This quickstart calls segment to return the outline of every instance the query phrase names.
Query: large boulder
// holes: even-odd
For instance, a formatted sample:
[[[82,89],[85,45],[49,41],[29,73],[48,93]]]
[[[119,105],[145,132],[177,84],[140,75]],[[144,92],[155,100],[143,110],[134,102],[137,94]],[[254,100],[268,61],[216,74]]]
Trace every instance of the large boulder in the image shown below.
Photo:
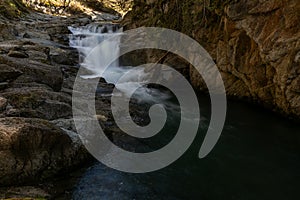
[[[29,83],[34,82],[44,84],[50,87],[55,91],[60,91],[63,81],[62,72],[60,68],[61,67],[50,65],[26,58],[13,58],[6,56],[0,56],[0,63],[2,63],[12,67],[13,68],[23,73],[16,81],[16,82],[20,82],[24,83],[25,82]]]
[[[0,82],[2,82],[14,80],[22,74],[22,72],[16,69],[15,68],[4,64],[0,64]]]
[[[2,94],[8,101],[13,108],[14,112],[8,110],[6,114],[8,116],[20,116],[25,117],[40,118],[50,120],[61,118],[65,118],[73,116],[72,115],[71,100],[71,96],[63,93],[54,92],[43,88],[35,87],[23,87],[21,88],[14,88],[6,89]]]
[[[67,134],[57,127],[47,121],[39,119],[21,118],[0,118],[0,185],[20,184],[19,183],[35,181],[47,178],[56,174],[77,164],[85,159],[87,155],[81,144],[77,144],[79,140],[72,140]]]

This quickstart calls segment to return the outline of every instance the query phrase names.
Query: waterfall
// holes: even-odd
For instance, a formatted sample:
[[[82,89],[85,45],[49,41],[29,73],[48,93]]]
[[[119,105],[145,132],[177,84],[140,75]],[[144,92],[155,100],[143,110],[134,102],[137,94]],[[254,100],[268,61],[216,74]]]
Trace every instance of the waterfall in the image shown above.
[[[146,74],[141,68],[136,68],[129,66],[120,66],[118,59],[109,66],[105,66],[105,63],[112,58],[118,58],[120,50],[120,37],[113,37],[119,34],[123,34],[122,29],[119,24],[107,23],[108,24],[93,23],[82,27],[68,27],[72,34],[70,37],[70,46],[77,49],[79,53],[79,59],[80,65],[93,73],[81,77],[86,79],[98,77],[102,77],[109,83],[116,84],[118,81],[117,89],[125,94],[129,94],[132,88],[140,88],[135,93],[137,99],[152,102],[159,102],[170,97],[169,93],[163,93],[156,89],[150,89],[146,87],[140,87],[143,85]],[[118,82],[119,78],[131,69],[130,73],[122,83]],[[94,47],[105,41],[100,49]],[[98,51],[88,55],[93,51]]]
[[[102,74],[106,68],[108,67],[109,70],[119,70],[119,64],[117,60],[109,66],[106,66],[103,64],[108,60],[114,57],[117,58],[119,57],[119,49],[120,37],[118,37],[114,40],[107,40],[117,34],[121,34],[122,30],[118,24],[99,24],[95,23],[82,27],[73,28],[75,27],[69,27],[69,30],[73,33],[70,37],[70,46],[77,49],[79,53],[79,61],[82,67],[84,67],[94,73],[83,77],[84,78],[92,78],[99,77],[101,74],[104,79],[112,81],[113,84],[116,80],[112,80],[111,77],[103,77],[105,74]],[[98,49],[96,50],[99,51],[95,53],[91,56],[87,56],[95,49],[95,47],[104,41],[106,41],[104,48]],[[88,64],[92,62],[94,64]]]

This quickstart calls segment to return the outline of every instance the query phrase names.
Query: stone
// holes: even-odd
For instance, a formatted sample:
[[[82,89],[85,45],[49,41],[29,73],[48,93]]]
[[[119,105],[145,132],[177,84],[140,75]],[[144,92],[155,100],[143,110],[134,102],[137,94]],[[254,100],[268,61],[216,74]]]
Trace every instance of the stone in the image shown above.
[[[0,112],[4,111],[4,109],[5,111],[8,104],[8,102],[6,98],[2,97],[0,97]]]
[[[54,62],[58,64],[74,66],[74,65],[78,64],[78,55],[77,51],[68,50],[56,49],[56,51],[50,53],[50,57],[52,62]]]
[[[25,196],[27,200],[28,199],[35,198],[40,199],[42,198],[49,199],[50,197],[49,193],[42,189],[37,187],[27,186],[22,186],[20,187],[14,187],[7,189],[3,191],[0,190],[1,195],[0,196],[1,199],[5,199],[10,198],[15,199],[17,198],[24,199]]]
[[[96,115],[97,120],[103,121],[104,122],[108,121],[107,117],[103,115]]]
[[[50,36],[46,33],[48,32],[38,31],[40,32],[34,31],[36,32],[30,31],[28,31],[23,34],[23,38],[37,38],[45,40],[51,40]]]
[[[11,66],[4,64],[0,64],[0,82],[9,81],[14,80],[22,74],[22,72],[18,70]]]
[[[0,184],[2,185],[26,183],[34,181],[39,181],[52,176],[63,170],[82,162],[86,157],[86,153],[82,147],[74,144],[71,138],[63,131],[45,120],[25,118],[0,118]]]
[[[75,128],[74,120],[72,119],[66,119],[60,118],[62,119],[57,119],[50,122],[57,126],[61,128],[65,128],[63,129],[70,130],[76,132],[76,126]]]
[[[4,23],[0,22],[0,41],[2,41],[11,40],[16,38],[16,32],[14,28],[12,27],[14,26],[9,25],[6,23]]]
[[[292,82],[291,87],[291,91],[293,91],[299,94],[300,94],[300,77],[295,78]],[[300,106],[300,101],[299,104]]]
[[[8,55],[9,57],[22,58],[28,58],[29,56],[27,53],[19,51],[13,51],[13,50],[9,52]]]
[[[0,85],[0,90],[4,90],[4,89],[8,88],[9,84],[8,82],[1,82]]]
[[[24,83],[24,81],[28,82],[32,82],[41,83],[47,85],[53,89],[55,91],[60,91],[63,81],[62,73],[60,67],[46,64],[47,63],[42,63],[38,61],[32,60],[24,59],[23,58],[21,62],[19,59],[13,59],[10,57],[0,56],[0,63],[2,63],[11,66],[16,69],[20,71],[22,71],[23,74],[18,79],[14,81],[20,83],[20,82]],[[25,81],[24,77],[26,77]]]
[[[18,110],[18,115],[24,117],[39,118],[51,120],[70,117],[72,116],[71,99],[69,95],[46,90],[43,88],[28,87],[28,88],[22,87],[24,88],[13,88],[5,90],[2,94],[8,101],[13,107],[13,108]],[[15,116],[7,112],[6,114],[9,116]]]
[[[300,5],[298,0],[288,0],[285,2],[274,0],[261,0],[249,1],[245,0],[235,1],[216,1],[213,8],[210,12],[204,13],[203,5],[200,1],[196,2],[192,5],[188,0],[177,1],[173,0],[167,0],[163,2],[157,1],[142,1],[134,0],[135,5],[132,11],[125,16],[122,23],[125,30],[146,26],[161,26],[167,28],[174,29],[190,36],[202,45],[216,63],[222,75],[228,97],[239,98],[243,98],[261,104],[266,107],[281,113],[285,116],[289,116],[300,119],[299,105],[298,100],[300,97],[298,80],[300,69],[299,62],[300,58],[299,54],[300,44],[299,25],[300,17],[299,13]],[[183,73],[190,81],[193,87],[199,91],[206,91],[207,87],[202,78],[195,68],[188,65],[184,65],[189,73]],[[152,61],[150,57],[159,58],[158,53],[156,52],[147,51],[142,58],[144,63],[148,63]],[[172,16],[177,16],[176,7],[181,7],[183,16],[177,19]],[[202,20],[197,16],[210,16]],[[171,64],[166,61],[162,61],[161,64]],[[159,15],[162,11],[167,12],[163,15]],[[168,5],[168,9],[162,9]],[[154,19],[153,16],[159,16]]]
[[[300,63],[300,50],[296,55],[294,61],[296,63]],[[299,69],[300,71],[300,68]]]

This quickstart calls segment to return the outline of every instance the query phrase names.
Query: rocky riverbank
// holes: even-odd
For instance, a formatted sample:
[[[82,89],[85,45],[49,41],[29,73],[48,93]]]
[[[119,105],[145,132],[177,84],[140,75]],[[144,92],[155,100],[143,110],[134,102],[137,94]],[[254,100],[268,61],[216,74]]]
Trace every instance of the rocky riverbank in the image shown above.
[[[78,55],[77,50],[69,47],[69,33],[68,26],[83,26],[92,22],[92,18],[84,15],[69,17],[59,17],[28,11],[28,13],[23,13],[21,18],[7,19],[4,15],[0,21],[0,128],[0,186],[10,186],[6,188],[1,188],[0,198],[17,197],[45,197],[50,198],[54,188],[59,188],[54,184],[47,192],[47,187],[40,188],[36,186],[51,178],[66,174],[92,159],[81,143],[72,120],[72,93],[73,85],[78,69]],[[102,13],[93,20],[110,20],[119,18],[113,15]],[[110,108],[106,97],[98,97],[97,102],[100,107]],[[21,185],[33,185],[34,187],[25,187]],[[98,119],[105,120],[104,116]],[[108,86],[103,83],[103,87]]]
[[[73,86],[78,68],[78,51],[69,47],[69,33],[68,26],[84,26],[96,20],[109,21],[119,18],[114,15],[99,12],[90,17],[82,13],[75,16],[64,17],[54,16],[29,11],[21,5],[17,5],[0,11],[0,69],[0,198],[18,197],[47,198],[56,198],[55,193],[71,186],[59,186],[64,184],[61,180],[57,182],[52,178],[65,174],[76,180],[77,175],[70,175],[70,171],[77,168],[92,160],[80,141],[72,119],[72,98]],[[285,4],[274,1],[265,1],[257,7],[255,3],[226,1],[207,5],[200,1],[170,1],[136,1],[132,12],[127,15],[123,23],[127,29],[143,26],[162,26],[178,30],[191,36],[200,42],[215,60],[222,73],[228,94],[232,97],[249,99],[292,118],[299,119],[300,115],[300,106],[299,33],[299,4],[294,0],[290,0]],[[205,90],[205,85],[197,73],[186,63],[173,55],[162,52],[148,52],[135,59],[137,62],[152,61],[168,64],[175,67],[182,66],[177,69],[188,77],[196,89]],[[97,118],[110,138],[122,137],[131,140],[122,135],[113,122],[110,110],[110,96],[96,95]],[[111,91],[113,86],[102,80],[99,84],[101,88],[107,91]],[[134,119],[139,123],[147,117],[142,114]],[[136,104],[132,112],[139,108]],[[138,141],[128,141],[136,144]],[[123,141],[119,146],[125,145]],[[15,3],[19,1],[10,0]]]

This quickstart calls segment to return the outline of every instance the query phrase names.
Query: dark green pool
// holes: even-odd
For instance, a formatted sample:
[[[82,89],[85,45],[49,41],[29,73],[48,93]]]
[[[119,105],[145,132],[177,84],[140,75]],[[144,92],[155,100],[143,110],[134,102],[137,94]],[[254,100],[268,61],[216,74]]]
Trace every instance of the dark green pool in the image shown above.
[[[88,169],[82,176],[73,192],[73,199],[89,199],[93,200],[116,199],[124,200],[131,199],[203,199],[215,200],[220,199],[255,200],[259,199],[282,200],[293,200],[300,199],[300,125],[287,120],[263,109],[249,104],[232,101],[228,102],[227,120],[221,138],[211,153],[205,159],[199,159],[198,154],[208,122],[210,109],[209,102],[206,97],[200,97],[201,115],[202,119],[198,136],[191,147],[181,158],[171,165],[159,171],[143,174],[130,174],[117,171],[98,163]],[[169,126],[164,133],[169,140],[171,134],[167,131],[172,131],[172,127],[176,127],[176,117],[174,118],[175,123],[170,122]],[[157,137],[156,142],[160,141]]]

